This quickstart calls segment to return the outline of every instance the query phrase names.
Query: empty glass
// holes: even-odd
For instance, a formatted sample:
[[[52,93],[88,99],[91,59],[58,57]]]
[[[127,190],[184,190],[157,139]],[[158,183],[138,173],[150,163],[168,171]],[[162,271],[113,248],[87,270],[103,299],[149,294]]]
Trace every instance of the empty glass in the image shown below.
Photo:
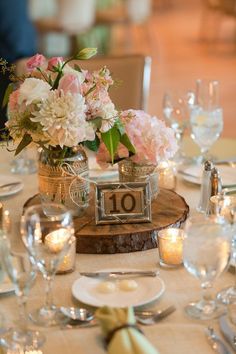
[[[202,291],[202,299],[196,302],[192,302],[186,306],[185,310],[188,315],[192,317],[205,320],[217,317],[221,315],[225,312],[224,306],[216,302],[209,292],[212,287],[212,283],[226,268],[230,260],[231,244],[231,230],[230,225],[220,218],[199,216],[191,218],[187,221],[185,229],[186,235],[183,245],[183,259],[184,265],[188,272],[200,280]]]
[[[29,291],[33,284],[36,276],[36,270],[29,260],[28,255],[11,252],[9,241],[5,235],[1,235],[0,242],[0,251],[1,257],[5,270],[15,287],[15,293],[17,297],[19,308],[19,313],[20,317],[16,328],[11,328],[1,335],[1,344],[6,347],[12,349],[19,345],[24,349],[30,348],[37,349],[42,346],[46,338],[38,331],[33,331],[28,329],[28,316],[26,306]]]
[[[209,158],[207,155],[209,150],[219,137],[223,129],[223,111],[219,104],[219,82],[215,80],[211,81],[197,80],[196,83],[196,94],[195,104],[192,108],[190,117],[191,133],[192,138],[200,148],[201,154],[199,158],[198,157],[198,162],[201,163]]]
[[[162,105],[164,118],[167,124],[171,126],[175,133],[175,136],[178,142],[179,147],[179,151],[177,153],[175,157],[175,161],[181,163],[185,161],[186,157],[182,147],[182,142],[184,134],[187,128],[189,123],[190,111],[191,108],[194,103],[195,98],[193,92],[189,92],[184,95],[180,95],[171,93],[165,93],[163,99]]]
[[[70,213],[63,205],[51,203],[44,203],[46,204],[32,206],[26,209],[22,221],[22,233],[23,239],[31,258],[38,268],[46,281],[46,298],[45,305],[41,308],[30,314],[30,318],[39,325],[50,326],[61,324],[65,319],[65,318],[57,307],[53,304],[52,291],[52,283],[56,272],[60,263],[63,259],[63,257],[68,251],[73,241],[73,235],[74,233],[72,217]]]

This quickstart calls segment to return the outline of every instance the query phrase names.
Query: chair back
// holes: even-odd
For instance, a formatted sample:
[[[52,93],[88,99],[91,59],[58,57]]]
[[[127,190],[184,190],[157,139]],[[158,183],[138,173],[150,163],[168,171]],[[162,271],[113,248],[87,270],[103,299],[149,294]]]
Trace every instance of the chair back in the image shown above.
[[[97,70],[105,66],[109,69],[113,78],[115,83],[111,88],[109,92],[112,99],[118,110],[135,109],[141,109],[147,111],[148,105],[148,100],[150,84],[151,66],[151,58],[143,55],[130,55],[128,56],[106,57],[106,56],[94,58],[83,62],[80,61],[79,64],[82,68],[90,71]]]

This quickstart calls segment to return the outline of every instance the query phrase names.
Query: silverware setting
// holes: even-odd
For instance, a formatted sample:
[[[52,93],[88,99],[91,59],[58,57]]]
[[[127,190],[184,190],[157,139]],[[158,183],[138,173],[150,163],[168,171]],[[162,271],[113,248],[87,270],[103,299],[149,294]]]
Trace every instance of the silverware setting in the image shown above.
[[[210,325],[207,329],[206,327],[206,334],[208,341],[211,346],[213,350],[219,354],[232,354],[232,353],[224,342],[214,330]]]
[[[95,318],[93,313],[84,308],[64,307],[59,308],[63,314],[68,318],[68,322],[64,323],[61,327],[62,329],[67,328],[67,329],[74,328],[86,328],[93,327],[99,325]],[[137,322],[143,325],[153,325],[158,322],[167,317],[177,309],[173,305],[161,310],[156,310],[158,311],[150,310],[151,311],[145,310],[134,310]]]
[[[225,315],[223,316],[221,316],[219,320],[220,330],[227,342],[228,342],[235,352],[236,352],[236,334],[230,326],[228,322],[227,316]]]
[[[141,271],[112,271],[90,272],[80,272],[81,277],[82,276],[100,278],[112,277],[127,276],[140,276],[138,277],[147,276],[155,277],[160,273],[157,271],[143,271],[139,270]]]
[[[136,316],[137,322],[143,325],[153,325],[165,318],[169,316],[171,314],[177,309],[173,305],[166,308],[167,309],[160,310],[153,314],[148,316],[137,315],[136,313]]]

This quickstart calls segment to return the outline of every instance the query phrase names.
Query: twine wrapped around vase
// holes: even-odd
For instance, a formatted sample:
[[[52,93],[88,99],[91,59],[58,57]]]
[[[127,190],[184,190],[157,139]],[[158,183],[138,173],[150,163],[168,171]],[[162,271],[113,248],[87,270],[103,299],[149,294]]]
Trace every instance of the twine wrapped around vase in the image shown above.
[[[119,178],[120,182],[137,182],[150,181],[151,194],[151,198],[152,200],[156,199],[157,196],[159,192],[158,183],[158,174],[156,166],[149,164],[138,164],[128,159],[123,159],[125,160],[120,161],[118,165],[119,173]]]
[[[85,152],[82,147],[78,147],[73,155],[59,160],[57,157],[49,156],[47,151],[43,150],[40,155],[39,160],[38,172],[39,186],[39,191],[42,202],[52,202],[64,204],[72,213],[75,216],[81,216],[89,204],[89,183],[87,179],[89,175],[88,168],[88,160]]]

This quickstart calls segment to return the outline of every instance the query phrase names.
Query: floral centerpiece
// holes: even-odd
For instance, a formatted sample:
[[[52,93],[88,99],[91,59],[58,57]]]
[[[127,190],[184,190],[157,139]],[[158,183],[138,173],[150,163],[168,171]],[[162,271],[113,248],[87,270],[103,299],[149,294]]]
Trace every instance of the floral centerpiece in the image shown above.
[[[125,131],[136,151],[134,155],[130,156],[128,149],[123,145],[119,143],[115,158],[122,161],[119,162],[119,171],[120,181],[127,182],[145,180],[148,176],[150,179],[152,198],[154,199],[158,193],[157,176],[157,166],[161,161],[169,159],[174,156],[174,155],[178,149],[178,146],[173,129],[166,126],[165,123],[156,117],[150,115],[143,111],[130,109],[122,112],[120,112],[120,119],[124,127]],[[101,144],[97,155],[97,162],[102,167],[106,167],[111,160],[104,144]]]
[[[87,206],[88,186],[87,178],[88,174],[88,168],[87,159],[81,145],[85,146],[96,152],[102,140],[113,163],[119,143],[125,145],[132,155],[135,151],[125,131],[116,109],[109,95],[109,87],[114,83],[109,71],[105,66],[98,71],[90,72],[80,68],[77,61],[91,58],[96,52],[95,48],[87,48],[82,50],[76,55],[66,60],[61,57],[55,57],[48,60],[42,55],[38,54],[29,59],[27,63],[27,72],[24,76],[18,77],[14,73],[12,78],[14,82],[9,85],[4,100],[8,105],[8,120],[6,126],[16,146],[16,155],[29,145],[33,143],[41,148],[39,168],[39,188],[42,200],[58,201],[64,203],[78,214],[78,210]],[[2,62],[2,70],[7,70],[6,63]]]

